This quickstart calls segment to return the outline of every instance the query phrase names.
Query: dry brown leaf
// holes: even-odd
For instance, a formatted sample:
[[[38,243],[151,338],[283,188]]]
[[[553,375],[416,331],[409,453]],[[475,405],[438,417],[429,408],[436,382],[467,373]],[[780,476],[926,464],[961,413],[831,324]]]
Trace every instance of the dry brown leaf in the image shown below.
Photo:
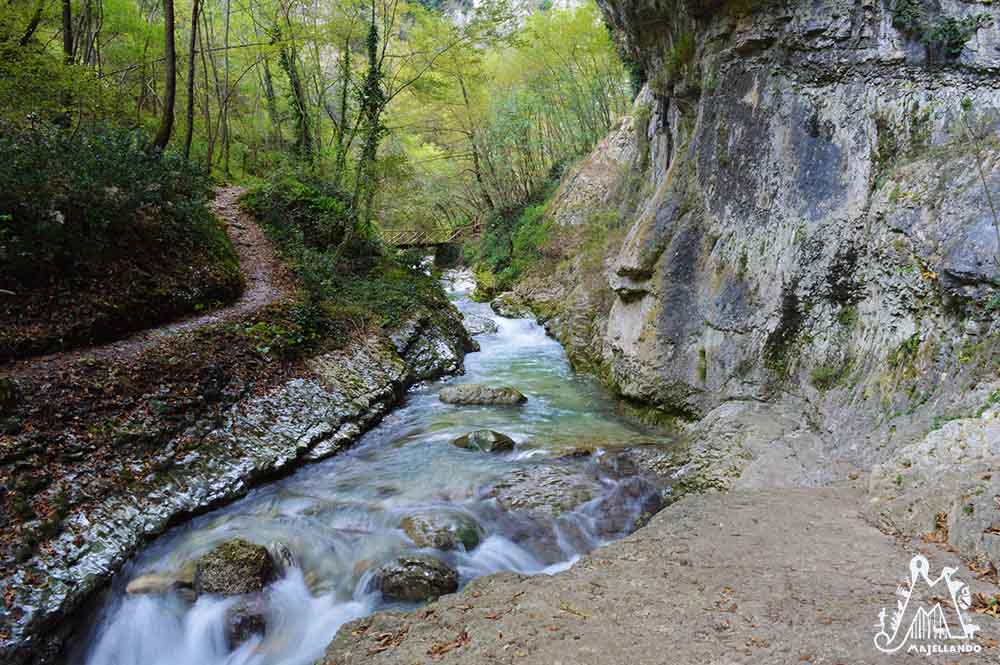
[[[467,645],[470,641],[467,631],[462,631],[454,640],[447,642],[434,644],[428,649],[427,654],[434,660],[439,660],[447,653],[453,650]]]

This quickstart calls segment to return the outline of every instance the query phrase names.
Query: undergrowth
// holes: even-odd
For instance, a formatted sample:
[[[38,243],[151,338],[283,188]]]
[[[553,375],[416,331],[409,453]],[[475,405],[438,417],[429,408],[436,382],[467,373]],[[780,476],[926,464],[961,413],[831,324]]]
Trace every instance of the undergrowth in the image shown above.
[[[361,232],[348,203],[347,195],[320,181],[304,179],[291,174],[282,174],[270,182],[252,189],[241,202],[263,225],[269,236],[276,241],[284,258],[301,286],[300,296],[280,317],[248,327],[247,332],[256,339],[260,350],[296,353],[313,346],[322,339],[336,344],[368,328],[392,328],[404,322],[420,308],[435,310],[448,304],[435,278],[422,272],[422,256],[413,252],[399,252],[383,246],[371,231]],[[353,229],[346,242],[342,242],[348,229]]]

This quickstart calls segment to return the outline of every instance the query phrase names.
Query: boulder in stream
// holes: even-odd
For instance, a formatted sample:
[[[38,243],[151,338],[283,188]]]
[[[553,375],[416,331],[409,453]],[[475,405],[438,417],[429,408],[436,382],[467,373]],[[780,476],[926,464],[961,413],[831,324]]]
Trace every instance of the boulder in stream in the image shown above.
[[[587,512],[595,516],[597,530],[604,537],[618,536],[630,533],[642,526],[663,507],[664,502],[660,490],[647,480],[639,477],[631,477],[623,480],[609,493],[593,504],[587,507]]]
[[[531,316],[531,311],[513,292],[510,292],[499,295],[490,302],[490,306],[493,311],[500,316],[508,318],[523,318]]]
[[[493,498],[502,509],[552,517],[568,512],[600,495],[603,490],[601,483],[580,464],[540,464],[518,468],[486,488],[484,493],[487,498]]]
[[[416,554],[401,556],[379,568],[376,576],[378,587],[385,597],[394,600],[417,602],[428,600],[457,591],[459,579],[457,571],[445,563],[433,557]]]
[[[190,585],[172,576],[153,573],[140,576],[130,581],[126,587],[126,593],[133,595],[147,595],[166,594],[181,589],[190,588]]]
[[[266,634],[266,602],[260,594],[255,594],[242,598],[227,610],[225,616],[225,639],[230,650],[234,650],[253,636]]]
[[[516,405],[524,403],[527,399],[520,391],[510,387],[492,387],[481,384],[463,384],[444,387],[439,393],[439,398],[442,402],[459,405]]]
[[[496,322],[489,317],[470,314],[464,314],[463,323],[470,336],[474,336],[488,334],[493,334],[498,332],[499,328]]]
[[[226,595],[235,595],[261,592],[276,576],[276,567],[272,558],[266,547],[254,544],[242,539],[234,539],[221,544],[197,560],[194,583],[196,591],[200,594],[207,593]]]
[[[504,452],[513,450],[515,446],[515,442],[509,437],[502,433],[485,429],[470,432],[455,439],[451,443],[455,446],[466,449],[475,450],[483,452]]]
[[[443,550],[455,549],[460,546],[468,551],[473,549],[480,543],[480,529],[472,519],[460,514],[445,512],[423,512],[406,516],[400,523],[400,527],[415,545],[422,548],[428,547]]]

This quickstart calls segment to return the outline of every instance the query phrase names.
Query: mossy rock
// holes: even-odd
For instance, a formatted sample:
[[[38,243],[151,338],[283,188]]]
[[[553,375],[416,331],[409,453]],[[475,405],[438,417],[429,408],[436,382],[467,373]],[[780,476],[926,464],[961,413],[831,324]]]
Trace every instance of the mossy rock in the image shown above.
[[[378,587],[386,598],[393,600],[416,602],[426,601],[446,594],[453,593],[458,589],[459,576],[456,570],[436,558],[424,555],[404,555],[380,567],[376,576]]]
[[[194,583],[198,594],[207,593],[225,595],[235,595],[260,592],[275,579],[275,564],[266,547],[254,544],[242,539],[234,539],[221,544],[197,560]]]
[[[400,527],[417,547],[449,550],[461,548],[470,551],[479,545],[481,538],[480,529],[472,519],[464,515],[446,512],[426,512],[409,515],[400,522]]]
[[[528,400],[522,392],[510,387],[492,387],[480,384],[464,384],[443,388],[439,393],[439,399],[444,403],[459,405],[519,405]]]
[[[483,429],[470,432],[455,439],[451,442],[455,447],[483,452],[507,452],[515,449],[515,442],[509,437],[502,433],[490,430]]]

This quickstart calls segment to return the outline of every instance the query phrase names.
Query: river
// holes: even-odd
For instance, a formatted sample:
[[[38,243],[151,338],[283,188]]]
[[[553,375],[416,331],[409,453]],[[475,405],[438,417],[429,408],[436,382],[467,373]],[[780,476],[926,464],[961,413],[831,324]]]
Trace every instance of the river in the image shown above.
[[[470,550],[424,550],[458,570],[461,585],[478,576],[500,571],[546,574],[567,568],[583,553],[623,533],[609,533],[598,526],[595,505],[623,482],[585,455],[559,459],[569,451],[648,440],[650,433],[616,414],[616,405],[594,382],[573,372],[561,347],[532,320],[495,317],[488,306],[469,299],[472,282],[463,273],[451,273],[444,282],[453,301],[465,315],[492,318],[499,330],[477,337],[481,351],[467,355],[465,375],[415,386],[400,406],[346,452],[255,490],[239,501],[190,521],[153,541],[120,572],[90,622],[89,637],[82,642],[72,662],[91,665],[305,665],[318,659],[341,624],[380,609],[416,607],[384,599],[373,581],[378,565],[417,548],[399,526],[404,516],[425,513],[449,513],[476,525],[480,543]],[[150,573],[169,574],[233,537],[261,544],[283,543],[296,562],[263,595],[266,636],[254,636],[237,646],[226,643],[226,620],[239,598],[203,595],[194,600],[183,593],[129,595],[124,591],[128,581]],[[549,464],[567,465],[595,480],[596,497],[572,511],[527,519],[501,509],[485,489],[514,470]],[[515,386],[529,397],[520,407],[451,406],[436,397],[443,384],[478,383]],[[505,433],[518,443],[514,451],[501,453],[474,452],[451,445],[452,439],[478,428]]]

